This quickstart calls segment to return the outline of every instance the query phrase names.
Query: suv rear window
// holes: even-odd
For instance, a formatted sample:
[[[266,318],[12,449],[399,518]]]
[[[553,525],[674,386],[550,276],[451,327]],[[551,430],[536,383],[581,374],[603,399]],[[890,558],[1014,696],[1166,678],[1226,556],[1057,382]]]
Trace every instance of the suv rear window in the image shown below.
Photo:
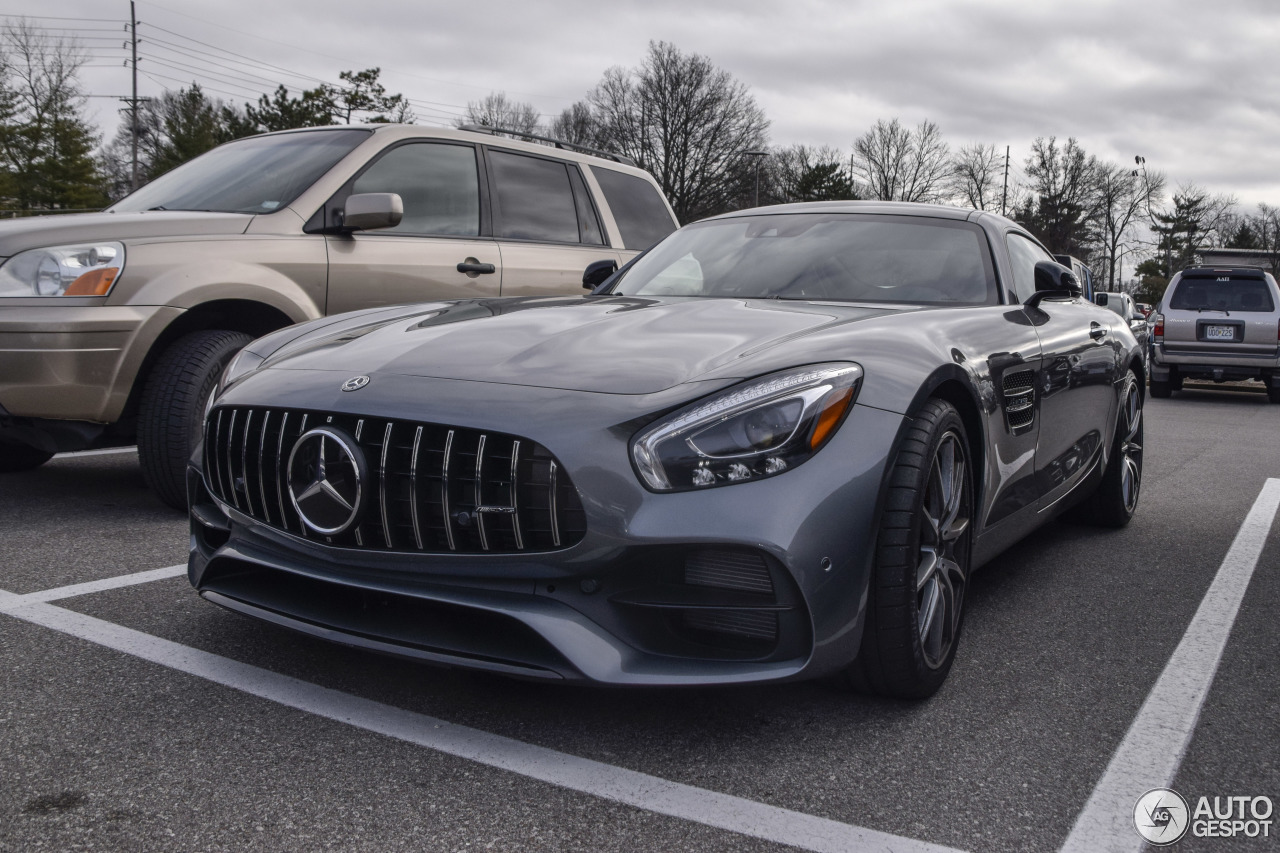
[[[612,170],[593,166],[592,170],[613,214],[627,250],[646,250],[677,229],[676,224],[655,187],[641,178]]]
[[[1252,278],[1187,277],[1181,280],[1170,301],[1170,308],[1176,310],[1217,310],[1247,312],[1273,312],[1275,307],[1269,288],[1264,280]]]

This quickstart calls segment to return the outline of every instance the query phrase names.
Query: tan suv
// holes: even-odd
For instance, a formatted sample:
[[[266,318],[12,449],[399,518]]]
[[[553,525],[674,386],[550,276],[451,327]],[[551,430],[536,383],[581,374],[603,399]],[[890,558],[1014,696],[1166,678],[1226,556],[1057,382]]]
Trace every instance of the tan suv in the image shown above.
[[[137,441],[145,478],[169,505],[185,504],[183,474],[201,408],[227,360],[249,340],[283,326],[353,309],[427,300],[582,292],[678,226],[653,178],[624,159],[560,143],[555,147],[463,130],[383,125],[287,131],[234,141],[197,157],[99,214],[39,217],[0,224],[0,472],[33,468],[57,452]]]

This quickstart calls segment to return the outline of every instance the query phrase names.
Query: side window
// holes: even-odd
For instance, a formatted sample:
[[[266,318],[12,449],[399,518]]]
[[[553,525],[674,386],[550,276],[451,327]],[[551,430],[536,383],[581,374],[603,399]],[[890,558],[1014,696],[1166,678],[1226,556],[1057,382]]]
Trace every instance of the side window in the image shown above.
[[[606,241],[601,228],[596,210],[579,169],[575,166],[568,166],[568,170],[578,215],[580,242],[590,245],[605,245]]]
[[[500,151],[490,150],[488,158],[493,194],[495,229],[495,237],[566,243],[579,243],[579,216],[566,165],[562,162]]]
[[[675,230],[677,226],[660,195],[652,184],[638,177],[609,169],[592,166],[592,171],[599,184],[616,222],[627,250],[646,250]]]
[[[1034,267],[1037,262],[1044,260],[1054,260],[1051,256],[1035,243],[1020,234],[1010,232],[1005,236],[1013,268],[1015,292],[1022,303],[1035,292]]]
[[[404,217],[398,226],[373,232],[379,234],[390,233],[450,236],[478,236],[480,229],[479,185],[475,149],[469,146],[434,143],[410,143],[390,150],[354,181],[351,193],[392,192],[400,195],[404,205]]]

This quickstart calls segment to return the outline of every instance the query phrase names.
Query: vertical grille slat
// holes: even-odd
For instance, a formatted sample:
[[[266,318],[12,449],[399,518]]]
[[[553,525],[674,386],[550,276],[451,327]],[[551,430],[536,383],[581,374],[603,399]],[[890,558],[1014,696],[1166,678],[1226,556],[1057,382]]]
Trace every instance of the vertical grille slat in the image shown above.
[[[339,547],[421,553],[511,553],[545,551],[577,544],[585,533],[585,516],[578,493],[557,460],[541,445],[518,437],[442,425],[349,415],[291,410],[222,406],[212,411],[206,425],[205,478],[211,493],[224,504],[277,530]],[[302,523],[289,494],[289,460],[296,442],[311,426],[323,423],[354,438],[366,461],[363,516],[350,530],[323,537]]]
[[[423,427],[420,425],[416,428],[410,464],[410,507],[415,543],[418,550],[423,550],[423,542],[419,517],[419,502],[417,486],[417,480],[419,464],[419,453],[423,431]]]

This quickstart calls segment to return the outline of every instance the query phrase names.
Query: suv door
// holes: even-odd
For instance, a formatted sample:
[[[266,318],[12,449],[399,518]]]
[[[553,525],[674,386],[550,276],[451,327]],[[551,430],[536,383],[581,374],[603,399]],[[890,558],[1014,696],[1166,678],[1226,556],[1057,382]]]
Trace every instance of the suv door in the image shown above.
[[[1088,467],[1109,436],[1103,433],[1113,414],[1117,360],[1111,341],[1116,314],[1078,298],[1070,300],[1046,299],[1038,307],[1025,309],[1039,336],[1042,358],[1036,391],[1040,398],[1041,424],[1036,454],[1037,490],[1043,497],[1075,481]],[[1006,236],[1017,292],[1023,301],[1035,290],[1034,266],[1038,261],[1055,259],[1030,237],[1011,231]]]
[[[489,147],[486,156],[493,209],[494,235],[502,257],[503,273],[501,288],[502,296],[524,296],[557,293],[582,295],[582,272],[594,261],[609,259],[621,264],[620,252],[609,247],[593,202],[577,163]]]
[[[410,141],[386,149],[329,202],[340,210],[349,194],[386,192],[397,193],[404,203],[404,216],[398,227],[328,236],[329,268],[327,314],[381,305],[500,295],[502,259],[496,243],[487,236],[482,194],[481,163],[474,145],[439,141]]]

